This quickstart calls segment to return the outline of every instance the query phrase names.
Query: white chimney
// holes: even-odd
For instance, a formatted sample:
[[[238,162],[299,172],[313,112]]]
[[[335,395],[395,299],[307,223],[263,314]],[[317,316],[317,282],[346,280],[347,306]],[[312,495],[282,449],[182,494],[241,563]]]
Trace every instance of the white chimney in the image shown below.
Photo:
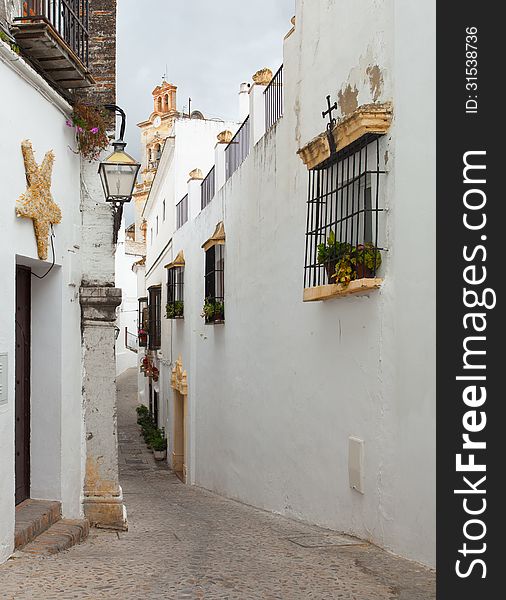
[[[249,113],[249,97],[250,83],[241,83],[240,87],[239,96],[239,119],[241,122],[245,120]]]

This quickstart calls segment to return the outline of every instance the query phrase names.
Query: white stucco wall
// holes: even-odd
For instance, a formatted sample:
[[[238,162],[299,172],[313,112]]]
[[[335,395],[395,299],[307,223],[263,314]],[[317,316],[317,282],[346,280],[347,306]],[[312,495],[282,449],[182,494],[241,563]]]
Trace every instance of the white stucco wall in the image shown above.
[[[80,516],[80,496],[82,488],[82,460],[81,353],[80,312],[78,293],[81,276],[79,247],[80,241],[80,159],[68,148],[74,146],[72,131],[65,125],[67,105],[17,56],[9,52],[4,43],[0,41],[0,87],[2,91],[0,117],[0,176],[2,183],[2,201],[0,205],[0,221],[2,225],[0,273],[2,284],[0,291],[0,351],[9,354],[8,403],[0,407],[0,562],[5,560],[13,549],[14,508],[15,306],[15,263],[29,265],[35,273],[44,274],[52,263],[51,247],[48,261],[38,261],[32,221],[16,218],[15,201],[26,189],[26,178],[20,144],[23,139],[31,139],[38,165],[50,148],[55,152],[51,194],[62,210],[62,223],[55,226],[55,267],[44,280],[32,279],[31,497],[61,500],[64,517]]]
[[[171,443],[171,412],[170,369],[180,354],[189,378],[189,481],[241,501],[288,516],[360,536],[404,556],[432,565],[435,561],[435,144],[435,2],[365,0],[351,4],[342,0],[297,1],[296,31],[284,43],[284,117],[258,143],[247,159],[200,214],[173,234],[171,246],[148,277],[147,285],[166,282],[162,266],[183,249],[185,257],[185,321],[162,321],[161,403],[168,408],[167,425]],[[338,100],[341,116],[358,104],[393,101],[394,123],[380,142],[387,169],[381,184],[381,200],[385,207],[386,244],[381,271],[383,287],[367,296],[342,298],[316,303],[302,303],[308,171],[295,152],[326,127],[321,115],[327,94]],[[225,225],[225,325],[206,325],[200,315],[204,297],[204,253],[201,246],[222,219]],[[355,436],[365,441],[364,495],[350,488],[348,472],[348,437]],[[163,285],[162,307],[167,296]]]
[[[137,335],[138,328],[137,323],[138,298],[137,295],[137,276],[132,270],[132,265],[142,257],[139,255],[127,254],[125,246],[125,222],[123,218],[122,226],[118,235],[118,242],[116,246],[115,259],[115,286],[122,290],[122,301],[120,306],[117,311],[117,325],[120,330],[116,343],[116,375],[119,375],[129,368],[137,366],[138,361],[137,354],[128,349],[125,344],[125,328],[134,335]]]

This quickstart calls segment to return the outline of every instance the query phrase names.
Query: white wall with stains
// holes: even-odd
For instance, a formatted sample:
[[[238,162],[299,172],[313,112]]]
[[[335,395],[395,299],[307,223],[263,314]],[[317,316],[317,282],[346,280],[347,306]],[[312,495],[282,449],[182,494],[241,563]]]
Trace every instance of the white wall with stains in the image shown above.
[[[185,251],[185,321],[164,322],[160,388],[169,410],[167,428],[171,435],[170,368],[180,354],[189,376],[189,482],[269,511],[362,537],[402,555],[433,566],[435,559],[435,97],[435,2],[380,0],[298,0],[295,32],[284,43],[284,117],[255,145],[247,159],[201,213],[173,234],[172,255]],[[326,128],[321,116],[327,93],[338,102],[341,117],[364,103],[393,101],[394,121],[380,148],[388,166],[382,185],[387,245],[380,274],[384,279],[383,287],[367,296],[340,298],[314,303],[302,303],[308,172],[295,152]],[[200,315],[204,298],[204,253],[201,246],[221,219],[225,227],[225,325],[206,325]],[[348,472],[348,438],[353,435],[365,441],[364,495],[350,488]]]

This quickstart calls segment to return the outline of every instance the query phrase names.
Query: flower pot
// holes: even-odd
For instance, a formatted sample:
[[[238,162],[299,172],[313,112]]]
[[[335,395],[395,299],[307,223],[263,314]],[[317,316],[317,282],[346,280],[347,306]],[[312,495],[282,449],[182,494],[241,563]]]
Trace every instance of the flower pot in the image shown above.
[[[157,451],[156,450],[152,453],[154,454],[154,459],[158,461],[162,461],[166,459],[167,454],[167,450]]]
[[[333,259],[335,260],[330,260],[324,263],[325,269],[327,274],[328,282],[329,284],[334,283],[335,283],[336,280],[334,276],[336,272],[337,259]]]
[[[356,278],[358,279],[365,278],[369,278],[373,277],[373,271],[363,264],[358,263],[355,268],[356,274]]]

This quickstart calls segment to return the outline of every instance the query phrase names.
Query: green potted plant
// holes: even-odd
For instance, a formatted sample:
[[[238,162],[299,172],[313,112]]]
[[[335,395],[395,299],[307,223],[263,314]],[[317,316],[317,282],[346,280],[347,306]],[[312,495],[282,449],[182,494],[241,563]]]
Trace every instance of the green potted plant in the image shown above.
[[[176,301],[168,303],[166,306],[166,317],[169,319],[183,318],[184,314],[184,302],[180,300],[176,300]]]
[[[213,298],[206,298],[204,303],[202,315],[205,319],[206,323],[220,322],[224,320],[224,303],[220,301]]]
[[[326,243],[322,243],[317,246],[317,260],[319,264],[323,264],[327,273],[328,282],[333,284],[336,270],[336,265],[346,253],[350,251],[350,244],[337,241],[335,236],[335,232],[331,230],[328,235]]]
[[[381,265],[382,260],[380,251],[371,243],[364,244],[360,244],[354,248],[353,256],[357,279],[372,277]]]
[[[136,407],[137,418],[137,422],[140,426],[149,415],[149,408],[144,405],[140,405]]]
[[[367,243],[351,247],[343,254],[336,264],[333,278],[335,283],[342,284],[346,286],[353,280],[372,277],[377,270],[381,265],[381,252],[371,243]]]
[[[162,430],[157,430],[156,435],[154,435],[151,441],[151,446],[153,450],[154,458],[155,460],[160,461],[165,460],[167,455],[167,440],[164,436]]]

